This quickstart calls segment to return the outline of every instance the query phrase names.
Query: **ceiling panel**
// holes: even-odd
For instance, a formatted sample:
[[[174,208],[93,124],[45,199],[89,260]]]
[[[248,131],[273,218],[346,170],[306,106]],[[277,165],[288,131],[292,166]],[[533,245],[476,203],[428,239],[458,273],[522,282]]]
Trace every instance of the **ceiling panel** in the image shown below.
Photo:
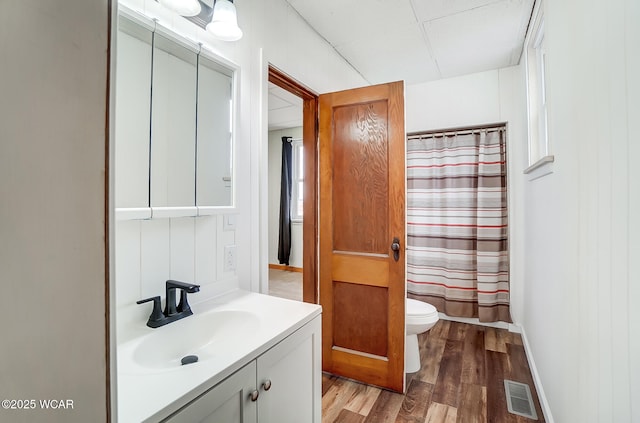
[[[520,1],[503,0],[491,4],[430,21],[424,23],[424,29],[441,72],[443,76],[447,77],[499,68],[517,64],[526,29],[522,22],[528,22],[528,17],[523,19],[524,12]]]
[[[303,17],[310,25],[334,46],[338,46],[375,36],[390,29],[399,28],[417,22],[411,6],[410,0],[325,0],[321,1],[301,0],[290,0],[289,2]]]
[[[326,40],[371,84],[404,79],[408,83],[418,83],[513,65],[518,63],[534,0],[366,0],[288,0],[290,5],[299,13],[306,22]]]
[[[408,83],[422,82],[426,79],[430,80],[439,78],[440,74],[435,62],[430,56],[425,39],[418,24],[410,24],[394,30],[380,31],[368,39],[363,39],[337,47],[338,51],[344,56],[349,58],[350,63],[355,66],[366,79],[372,84],[389,82],[401,79]]]
[[[418,21],[423,22],[432,20],[455,14],[464,11],[470,10],[503,0],[427,0],[411,0],[411,3]]]
[[[268,113],[268,130],[282,129],[302,126],[303,108],[303,100],[299,97],[269,82]]]

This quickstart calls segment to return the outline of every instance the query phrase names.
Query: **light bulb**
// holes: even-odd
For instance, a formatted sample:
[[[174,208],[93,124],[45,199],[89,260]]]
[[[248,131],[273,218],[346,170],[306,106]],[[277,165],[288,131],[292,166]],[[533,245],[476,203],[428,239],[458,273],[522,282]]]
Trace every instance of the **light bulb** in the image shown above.
[[[225,0],[216,0],[214,6],[212,18],[211,22],[207,25],[206,30],[219,39],[226,41],[235,41],[240,39],[243,35],[242,30],[238,27],[236,9],[232,2]]]

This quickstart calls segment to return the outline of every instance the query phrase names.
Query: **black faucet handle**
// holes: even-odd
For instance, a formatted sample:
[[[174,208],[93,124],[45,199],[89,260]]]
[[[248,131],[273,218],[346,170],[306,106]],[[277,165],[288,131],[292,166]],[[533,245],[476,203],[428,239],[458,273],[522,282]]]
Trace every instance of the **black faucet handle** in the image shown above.
[[[162,311],[161,300],[160,296],[157,296],[137,301],[137,304],[142,304],[153,300],[153,309],[151,314],[146,325],[153,328],[158,327],[158,323],[162,321],[165,317]]]
[[[187,300],[187,293],[185,290],[181,290],[180,300],[178,305],[177,308],[177,312],[182,313],[186,315],[191,315],[192,311],[189,304]]]
[[[178,281],[176,280],[167,280],[166,283],[166,288],[168,289],[173,288],[180,289],[189,293],[192,293],[199,292],[200,287],[201,286],[196,284]]]

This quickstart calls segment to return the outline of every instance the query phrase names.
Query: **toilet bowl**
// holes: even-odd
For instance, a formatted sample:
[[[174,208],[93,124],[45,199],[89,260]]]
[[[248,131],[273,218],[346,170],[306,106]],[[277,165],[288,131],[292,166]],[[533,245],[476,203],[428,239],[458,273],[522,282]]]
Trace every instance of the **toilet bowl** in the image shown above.
[[[417,335],[427,331],[435,325],[439,319],[437,310],[433,305],[413,299],[407,298],[406,303],[406,333],[405,356],[405,369],[406,373],[411,373],[419,371],[421,367]]]

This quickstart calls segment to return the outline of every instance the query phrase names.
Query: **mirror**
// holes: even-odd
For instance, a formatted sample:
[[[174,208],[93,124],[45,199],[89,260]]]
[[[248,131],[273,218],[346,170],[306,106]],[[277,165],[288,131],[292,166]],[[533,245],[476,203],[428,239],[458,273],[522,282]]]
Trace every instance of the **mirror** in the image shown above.
[[[149,124],[151,91],[152,31],[120,15],[119,19],[116,64],[117,82],[116,86],[115,129],[115,208],[149,208]]]
[[[219,64],[201,52],[199,56],[198,71],[197,137],[196,188],[196,205],[201,207],[233,206],[233,191],[232,187],[233,177],[233,101],[233,71]]]
[[[200,46],[161,27],[137,21],[135,17],[120,15],[119,20],[116,71],[116,172],[116,207],[120,219],[206,215],[218,213],[221,207],[234,207],[234,129],[237,67],[205,50]]]
[[[156,32],[154,37],[151,117],[151,207],[176,207],[195,206],[195,157],[196,119],[197,53]]]

